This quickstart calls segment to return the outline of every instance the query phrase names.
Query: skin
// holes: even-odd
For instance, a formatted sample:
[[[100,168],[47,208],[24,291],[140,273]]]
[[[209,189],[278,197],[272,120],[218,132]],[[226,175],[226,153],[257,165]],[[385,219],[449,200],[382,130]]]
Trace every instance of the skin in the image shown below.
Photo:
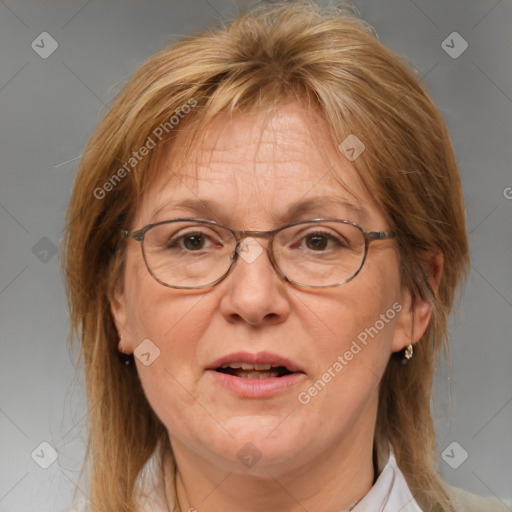
[[[126,264],[122,285],[111,294],[111,309],[119,333],[124,337],[119,349],[130,354],[147,337],[160,348],[161,354],[149,367],[135,361],[149,403],[168,430],[178,469],[177,488],[181,511],[194,507],[200,512],[233,511],[341,511],[370,491],[374,477],[372,450],[378,400],[378,385],[391,354],[420,339],[428,324],[432,310],[426,302],[416,299],[412,310],[412,297],[400,286],[397,253],[393,240],[372,242],[365,264],[358,277],[341,286],[324,289],[301,289],[284,282],[273,270],[265,250],[252,264],[239,259],[229,276],[215,287],[203,290],[178,290],[163,286],[150,276],[143,261],[139,242],[127,241]],[[367,231],[389,231],[386,219],[359,180],[351,163],[329,141],[327,130],[321,119],[290,101],[269,117],[259,112],[217,119],[182,169],[183,179],[171,174],[171,153],[166,153],[158,180],[140,203],[132,229],[138,229],[151,222],[187,216],[200,217],[223,222],[236,229],[265,230],[284,224],[280,219],[289,204],[314,196],[334,197],[365,207],[368,218],[358,219],[354,211],[338,206],[321,206],[292,220],[332,217],[356,221]],[[299,384],[270,399],[237,398],[218,386],[205,369],[215,359],[237,350],[275,352],[297,363],[305,372]],[[306,406],[298,402],[297,395],[314,384],[363,331],[397,302],[403,308]],[[219,200],[221,210],[203,212],[164,206],[168,201],[186,198]],[[249,441],[263,457],[250,469],[240,462],[236,454]],[[439,278],[442,262],[436,259],[434,281]],[[350,194],[334,179],[334,173],[341,177]],[[264,249],[266,240],[258,239]]]

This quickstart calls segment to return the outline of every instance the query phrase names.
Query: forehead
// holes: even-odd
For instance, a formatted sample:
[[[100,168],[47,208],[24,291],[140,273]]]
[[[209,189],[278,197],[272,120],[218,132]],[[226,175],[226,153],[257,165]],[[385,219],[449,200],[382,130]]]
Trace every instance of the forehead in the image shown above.
[[[305,109],[292,101],[273,112],[255,112],[239,113],[231,117],[221,116],[213,121],[203,137],[194,144],[192,151],[179,167],[173,167],[176,152],[180,150],[180,136],[163,154],[159,163],[158,176],[143,200],[138,217],[143,222],[154,222],[159,214],[179,214],[175,206],[177,202],[197,203],[201,201],[217,203],[215,214],[224,216],[224,222],[235,215],[250,222],[254,220],[260,227],[267,216],[270,222],[285,216],[291,205],[302,200],[318,206],[311,211],[320,211],[321,197],[335,198],[354,207],[352,212],[375,209],[353,165],[337,150],[324,120],[314,111]],[[216,211],[224,206],[225,212]]]

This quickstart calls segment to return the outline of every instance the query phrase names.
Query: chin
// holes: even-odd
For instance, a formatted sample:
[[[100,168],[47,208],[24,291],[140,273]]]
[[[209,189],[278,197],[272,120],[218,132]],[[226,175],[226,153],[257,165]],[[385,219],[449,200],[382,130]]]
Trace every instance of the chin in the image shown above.
[[[257,415],[239,416],[223,423],[225,427],[233,437],[223,434],[215,439],[209,436],[205,447],[214,452],[216,456],[223,458],[231,471],[245,473],[249,468],[253,473],[271,467],[275,469],[283,464],[288,465],[291,459],[302,453],[306,445],[311,445],[313,438],[308,441],[307,432],[292,422],[290,417],[286,419],[288,412],[281,417]],[[264,470],[262,475],[269,477]],[[219,430],[214,435],[220,435]]]

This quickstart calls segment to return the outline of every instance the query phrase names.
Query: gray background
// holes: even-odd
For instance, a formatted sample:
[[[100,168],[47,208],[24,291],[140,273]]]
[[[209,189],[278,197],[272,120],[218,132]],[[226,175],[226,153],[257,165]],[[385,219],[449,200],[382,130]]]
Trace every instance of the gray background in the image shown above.
[[[144,59],[180,35],[192,32],[248,3],[216,0],[165,1],[116,0],[0,0],[0,161],[1,177],[0,200],[0,297],[1,311],[0,406],[0,511],[60,511],[69,506],[83,452],[85,410],[81,375],[75,376],[66,344],[68,322],[58,258],[51,250],[60,243],[65,210],[78,160],[85,143],[113,96]],[[444,0],[366,0],[354,2],[363,17],[375,26],[382,41],[406,57],[420,72],[439,106],[451,134],[464,185],[468,227],[471,234],[472,270],[459,310],[451,323],[452,368],[442,365],[436,380],[436,414],[440,471],[449,482],[483,495],[495,495],[503,500],[512,498],[512,377],[511,308],[512,304],[511,241],[512,176],[510,172],[512,134],[511,0],[448,1]],[[30,455],[44,440],[54,447],[59,457],[48,469],[42,469]],[[49,32],[59,45],[52,55],[43,60],[30,45],[43,31]],[[456,59],[447,54],[440,44],[455,30],[468,42],[469,48]],[[47,447],[36,453],[49,457]],[[466,450],[468,458],[460,465]]]

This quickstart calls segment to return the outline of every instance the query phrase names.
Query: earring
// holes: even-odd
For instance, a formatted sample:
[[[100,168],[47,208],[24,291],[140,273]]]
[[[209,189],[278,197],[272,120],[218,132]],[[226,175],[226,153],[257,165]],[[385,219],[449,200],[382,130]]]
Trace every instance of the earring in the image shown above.
[[[402,360],[402,364],[407,364],[408,361],[412,358],[413,354],[413,346],[414,345],[410,344],[404,349],[404,355]]]
[[[120,347],[118,350],[118,355],[120,362],[124,364],[126,366],[130,366],[133,359],[133,357],[131,354],[127,354],[123,352],[122,343],[122,336],[120,336],[119,342],[118,346]]]
[[[132,359],[132,355],[130,354],[126,354],[119,352],[118,355],[120,362],[124,364],[125,366],[129,367],[131,364]]]

